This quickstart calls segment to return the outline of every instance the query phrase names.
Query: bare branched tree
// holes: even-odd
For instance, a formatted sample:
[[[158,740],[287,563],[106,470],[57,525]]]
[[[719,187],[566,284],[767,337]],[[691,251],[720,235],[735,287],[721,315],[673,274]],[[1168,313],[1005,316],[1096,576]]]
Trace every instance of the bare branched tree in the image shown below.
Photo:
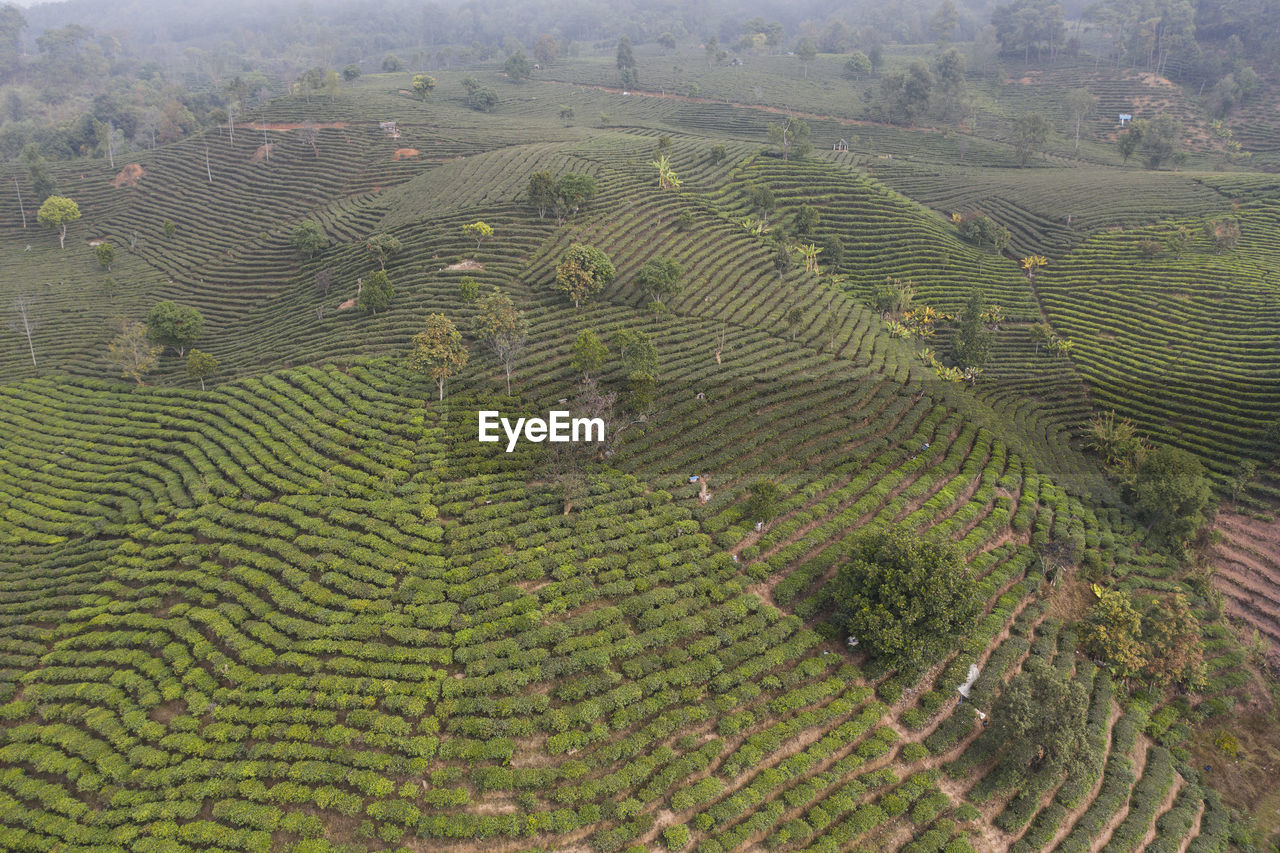
[[[40,324],[31,317],[31,310],[35,301],[29,296],[21,296],[14,302],[14,309],[19,318],[10,324],[15,331],[21,331],[25,334],[28,341],[33,367],[38,367],[36,356],[33,343],[32,332]]]

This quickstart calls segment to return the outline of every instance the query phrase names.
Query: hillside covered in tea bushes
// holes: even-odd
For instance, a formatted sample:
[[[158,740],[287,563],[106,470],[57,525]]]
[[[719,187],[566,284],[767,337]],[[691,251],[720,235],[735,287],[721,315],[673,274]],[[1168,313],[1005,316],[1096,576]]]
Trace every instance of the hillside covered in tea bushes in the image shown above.
[[[29,201],[0,203],[0,375],[0,849],[19,851],[657,851],[1265,851],[1280,827],[1273,672],[1280,635],[1275,509],[1280,484],[1280,185],[1267,160],[1226,159],[1194,94],[1149,74],[1068,60],[1004,80],[970,75],[984,105],[973,122],[886,124],[866,106],[884,74],[843,78],[843,57],[760,56],[735,67],[688,47],[673,54],[637,48],[640,87],[620,89],[611,51],[558,61],[521,84],[492,62],[439,73],[425,98],[409,73],[367,74],[336,91],[282,96],[225,126],[129,157],[49,163],[59,194],[79,205],[64,242],[35,221],[29,170],[14,162],[0,178]],[[848,640],[837,578],[884,532],[951,547],[972,605],[942,654],[907,666]],[[477,442],[478,411],[533,417],[556,407],[606,412],[613,441],[597,453]],[[1148,170],[1116,153],[1111,106],[1152,95],[1190,130],[1177,170]],[[1160,453],[1201,472],[1203,513],[1194,535],[1175,536],[1142,490]],[[469,354],[440,387],[408,358],[434,314],[453,322]],[[555,285],[576,243],[604,251],[616,273],[579,307]],[[131,333],[165,300],[200,313],[199,337],[161,350]],[[527,328],[507,370],[480,332],[495,293],[507,296]],[[1013,136],[1028,104],[1048,113],[1059,129],[1023,166]],[[1103,102],[1075,150],[1060,92],[1083,86]],[[1071,748],[1020,757],[1038,716],[1067,720]],[[595,191],[541,205],[531,193],[540,176],[588,176]],[[675,261],[680,283],[655,300],[646,263]],[[952,354],[966,322],[989,353],[965,366]],[[769,126],[786,122],[813,150],[782,152]],[[1130,623],[1130,647],[1108,642],[1112,625]],[[383,272],[394,293],[375,301]]]

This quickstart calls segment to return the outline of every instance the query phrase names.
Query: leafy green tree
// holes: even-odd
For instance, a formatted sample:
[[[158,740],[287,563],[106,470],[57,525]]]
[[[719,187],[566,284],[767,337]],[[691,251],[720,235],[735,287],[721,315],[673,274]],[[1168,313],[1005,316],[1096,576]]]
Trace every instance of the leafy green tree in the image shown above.
[[[468,95],[467,103],[472,109],[483,112],[492,112],[499,103],[499,99],[496,93],[492,90],[486,87],[481,86],[470,91]]]
[[[358,305],[361,310],[370,313],[376,313],[389,307],[395,295],[395,291],[391,281],[384,270],[377,270],[360,284],[358,300]]]
[[[529,179],[527,194],[531,205],[538,209],[540,219],[544,218],[547,210],[555,208],[557,200],[557,188],[555,180],[549,171],[540,171],[532,174]]]
[[[27,21],[19,7],[13,4],[6,4],[0,8],[0,75],[7,75],[17,71],[20,66],[21,52],[21,33],[27,26]]]
[[[1141,139],[1141,152],[1147,168],[1155,170],[1172,161],[1176,162],[1180,158],[1179,143],[1181,128],[1176,119],[1170,115],[1162,114],[1153,119],[1134,121]]]
[[[1025,167],[1033,155],[1042,150],[1048,139],[1051,130],[1051,126],[1047,119],[1039,112],[1028,112],[1019,117],[1014,129],[1013,142],[1019,165]]]
[[[1148,662],[1147,652],[1141,640],[1142,618],[1128,594],[1121,590],[1112,589],[1101,592],[1097,600],[1079,627],[1078,634],[1082,646],[1093,656],[1106,664],[1113,674],[1122,679],[1127,679],[1137,675]]]
[[[960,51],[953,47],[947,49],[938,56],[934,63],[933,72],[936,88],[941,100],[941,111],[946,118],[954,115],[965,90],[965,60]]]
[[[583,375],[583,381],[590,381],[592,374],[597,373],[602,369],[608,354],[608,348],[592,330],[583,330],[577,336],[574,343],[571,364],[572,368]]]
[[[163,347],[172,347],[181,358],[187,349],[199,338],[203,330],[203,317],[196,308],[188,306],[180,306],[168,299],[155,304],[148,314],[146,322],[146,333],[150,341]]]
[[[100,267],[110,272],[116,258],[116,251],[113,245],[108,242],[103,242],[94,247],[95,255]]]
[[[982,319],[986,306],[981,291],[974,288],[959,319],[959,323],[951,342],[951,354],[956,365],[962,369],[982,369],[988,360],[994,336],[992,332],[986,329]]]
[[[811,131],[806,121],[794,116],[787,116],[783,121],[775,123],[769,123],[768,130],[770,142],[777,147],[783,160],[793,157],[801,159],[812,151]]]
[[[853,51],[843,66],[843,72],[846,77],[856,80],[860,79],[871,74],[872,70],[870,59],[862,51]]]
[[[709,161],[714,165],[719,163],[727,158],[727,148],[723,145],[714,145],[710,150],[708,156]]]
[[[186,370],[188,377],[199,379],[202,391],[206,389],[205,382],[206,378],[216,372],[219,366],[218,358],[193,347],[187,355]]]
[[[1122,163],[1127,164],[1128,159],[1140,149],[1142,142],[1142,127],[1136,122],[1131,122],[1127,130],[1118,136],[1117,145],[1122,157]]]
[[[533,49],[535,61],[544,68],[550,65],[558,59],[560,52],[560,46],[558,40],[550,34],[544,34],[538,37]]]
[[[327,247],[329,241],[318,223],[310,219],[304,219],[292,231],[292,243],[301,258],[309,259],[317,255]]]
[[[575,173],[567,173],[558,179],[556,183],[556,194],[557,218],[562,219],[577,212],[595,197],[597,190],[596,182],[591,176]]]
[[[414,92],[425,102],[428,97],[437,85],[436,80],[431,76],[424,74],[419,74],[414,76],[411,85]]]
[[[635,89],[638,85],[638,72],[631,41],[625,34],[618,40],[616,56],[616,64],[620,74],[621,85],[625,89]]]
[[[36,201],[43,203],[48,198],[56,191],[57,181],[49,174],[47,160],[41,155],[39,143],[33,142],[27,144],[22,151],[22,159],[31,180]]]
[[[425,374],[437,383],[438,398],[443,401],[446,381],[466,366],[469,354],[460,333],[452,322],[442,314],[433,313],[427,316],[424,329],[413,337],[407,366],[411,371]]]
[[[806,37],[801,39],[797,44],[795,48],[795,52],[797,59],[801,62],[804,74],[804,78],[807,79],[807,75],[809,63],[815,59],[818,51],[817,46],[812,40]]]
[[[601,292],[603,288],[612,282],[616,274],[616,270],[607,254],[598,248],[575,242],[566,252],[556,270],[556,280],[555,289],[565,293],[575,303],[575,308],[579,308],[582,302]]]
[[[515,362],[526,347],[528,332],[528,325],[523,313],[515,308],[513,301],[504,292],[496,291],[478,302],[478,311],[473,321],[473,330],[478,340],[491,351],[503,366],[505,372],[507,393],[511,394],[511,378]]]
[[[1212,491],[1203,467],[1197,458],[1186,451],[1164,444],[1148,456],[1138,465],[1134,487],[1136,505],[1148,520],[1155,531],[1176,542],[1183,542],[1195,535],[1206,522],[1205,514],[1212,501]]]
[[[781,488],[773,481],[766,478],[759,478],[748,487],[745,500],[742,507],[742,519],[748,521],[759,521],[767,524],[777,517],[780,510]]]
[[[657,37],[657,42],[665,51],[675,50],[677,43],[675,36],[670,32],[663,32]]]
[[[911,63],[906,72],[895,72],[882,78],[878,95],[874,105],[875,112],[883,121],[900,125],[911,125],[927,111],[933,95],[934,81],[933,76],[924,63],[918,60]]]
[[[794,227],[796,238],[807,240],[814,239],[816,229],[821,219],[819,212],[816,208],[806,204],[801,206],[796,216]]]
[[[494,233],[494,228],[483,221],[478,221],[463,225],[462,230],[470,237],[476,240],[477,248],[478,253],[483,241],[492,237]]]
[[[1191,690],[1199,690],[1205,686],[1207,669],[1205,664],[1201,626],[1184,595],[1178,591],[1168,596],[1155,599],[1143,615],[1142,639],[1147,651],[1147,661],[1140,674],[1146,682],[1159,689],[1176,684]]]
[[[463,276],[459,282],[459,295],[466,301],[471,301],[477,298],[479,294],[479,282],[474,278],[470,276]]]
[[[1024,788],[1035,778],[1054,778],[1087,751],[1086,728],[1089,698],[1082,684],[1037,658],[1031,658],[1001,693],[992,708],[990,729],[984,735],[1001,748],[992,781],[998,789]]]
[[[60,248],[65,249],[65,239],[68,223],[80,219],[81,213],[76,202],[67,197],[50,195],[41,205],[37,214],[37,219],[40,224],[49,228],[57,229],[59,234]]]
[[[1003,50],[1011,54],[1022,49],[1024,63],[1029,62],[1030,49],[1036,49],[1039,56],[1046,47],[1053,54],[1064,42],[1064,26],[1062,6],[1052,0],[1014,0],[1010,3],[996,5],[992,13],[991,20],[996,29],[996,36]]]
[[[165,219],[162,225],[162,232],[167,239],[171,239],[175,235],[177,228],[176,224],[169,219]]]
[[[143,385],[142,376],[154,370],[163,347],[148,341],[147,331],[143,324],[136,321],[120,320],[120,333],[109,342],[106,356],[108,363],[115,367],[127,378],[134,378],[138,385]]]
[[[784,315],[784,321],[789,334],[789,340],[794,341],[796,332],[804,316],[804,309],[797,305],[789,308]]]
[[[628,388],[628,405],[635,412],[647,411],[652,405],[656,389],[656,382],[659,364],[657,350],[651,339],[642,331],[622,328],[615,333],[613,343],[622,363],[622,371],[627,378]]]
[[[875,529],[858,535],[848,547],[828,590],[835,605],[834,619],[841,629],[887,666],[910,670],[942,658],[968,628],[982,601],[975,581],[955,545],[924,540],[915,531],[896,526],[886,529]]]
[[[520,83],[532,78],[533,66],[521,49],[507,58],[504,64],[504,70],[509,80],[515,83]]]
[[[365,247],[370,256],[378,262],[381,270],[385,271],[387,262],[401,251],[401,242],[393,235],[383,232],[369,236],[365,242]]]
[[[681,280],[684,271],[679,263],[669,258],[654,258],[644,263],[636,273],[635,282],[646,294],[650,302],[664,301],[678,294],[682,289]]]
[[[342,75],[344,80],[351,82],[357,79],[361,76],[362,71],[359,65],[355,64],[348,64],[343,68]]]
[[[390,54],[386,54],[381,63],[381,68],[383,72],[388,73],[399,72],[404,70],[404,61],[400,57]]]
[[[939,46],[943,46],[951,42],[959,23],[959,13],[953,0],[943,0],[930,18],[929,27]]]

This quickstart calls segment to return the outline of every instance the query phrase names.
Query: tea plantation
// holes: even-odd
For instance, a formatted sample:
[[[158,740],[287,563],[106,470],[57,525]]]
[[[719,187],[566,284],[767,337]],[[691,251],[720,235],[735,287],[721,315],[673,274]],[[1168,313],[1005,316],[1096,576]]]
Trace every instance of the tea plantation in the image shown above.
[[[53,166],[60,191],[80,204],[65,247],[7,200],[0,203],[0,313],[25,296],[30,322],[0,334],[0,849],[18,851],[640,851],[1223,851],[1238,843],[1259,800],[1232,783],[1271,760],[1260,741],[1229,757],[1208,742],[1238,728],[1233,706],[1259,714],[1266,654],[1250,655],[1237,619],[1279,642],[1273,505],[1280,494],[1274,440],[1280,401],[1280,187],[1272,174],[1212,170],[1210,153],[1195,152],[1185,172],[1144,172],[1092,137],[1079,165],[1061,134],[1032,168],[1018,169],[1007,136],[1019,100],[1082,84],[1115,101],[1152,82],[1069,63],[1026,83],[967,134],[871,123],[835,57],[820,57],[801,80],[794,56],[710,69],[699,55],[641,56],[642,93],[618,92],[611,57],[565,61],[519,86],[488,65],[441,73],[428,99],[410,93],[410,74],[367,75],[333,95],[281,96],[229,127],[140,153],[135,183],[97,159]],[[831,585],[859,532],[898,526],[914,538],[955,543],[976,594],[976,613],[940,661],[897,671],[847,642]],[[1152,443],[1190,451],[1225,500],[1242,462],[1255,466],[1217,547],[1221,578],[1154,535],[1085,435],[1094,416],[1112,411]],[[537,415],[579,397],[584,371],[624,399],[636,385],[621,350],[641,333],[657,351],[652,402],[568,487],[547,444],[478,444],[477,411]],[[1204,680],[1195,691],[1147,689],[1086,649],[1081,618],[1109,592],[1185,598],[1199,625]],[[1004,785],[998,709],[1024,677],[1048,671],[1082,697],[1083,737],[1069,764]],[[204,326],[196,345],[218,364],[200,378],[170,348],[134,382],[118,369],[118,318],[141,321],[161,299],[198,309]],[[934,370],[975,287],[1001,309],[985,369],[958,383]],[[430,314],[454,321],[471,353],[442,395],[406,358]],[[507,294],[529,324],[507,395],[504,367],[471,332],[491,292]],[[578,242],[607,252],[617,276],[578,309],[555,286],[560,260]],[[590,175],[595,196],[540,217],[529,180],[539,173]],[[786,107],[808,114],[815,152],[782,159],[767,140]],[[876,300],[895,279],[940,318],[913,334]],[[659,257],[679,263],[683,288],[655,307],[637,272]],[[1010,234],[1003,251],[965,238],[951,215],[980,210]],[[303,219],[317,223],[325,245],[302,258],[292,236]],[[815,273],[774,238],[807,230],[793,242],[822,248]],[[467,73],[497,94],[492,113],[467,107]],[[386,308],[361,310],[383,265],[395,292]],[[591,331],[612,351],[586,370],[576,340]],[[765,519],[747,505],[761,479],[777,488]],[[1054,355],[1032,331],[1043,325],[1072,346]],[[380,260],[366,245],[379,233],[399,243]],[[1226,218],[1239,226],[1228,246],[1211,229]],[[463,227],[480,220],[494,232],[478,244]],[[1018,262],[1030,254],[1048,261],[1029,277]],[[117,248],[109,270],[90,241]],[[1178,89],[1168,107],[1199,115]],[[679,179],[660,186],[659,156]]]

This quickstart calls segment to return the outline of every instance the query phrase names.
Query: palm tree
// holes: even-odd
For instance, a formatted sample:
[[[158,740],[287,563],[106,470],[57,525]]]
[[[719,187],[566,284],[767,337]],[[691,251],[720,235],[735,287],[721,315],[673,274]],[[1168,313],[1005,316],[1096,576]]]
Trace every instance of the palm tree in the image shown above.
[[[795,246],[794,250],[804,258],[805,262],[805,271],[820,274],[817,256],[824,250],[812,243]]]
[[[658,171],[659,187],[665,189],[678,189],[681,185],[682,181],[676,175],[672,169],[668,157],[664,154],[657,160],[650,162]]]

